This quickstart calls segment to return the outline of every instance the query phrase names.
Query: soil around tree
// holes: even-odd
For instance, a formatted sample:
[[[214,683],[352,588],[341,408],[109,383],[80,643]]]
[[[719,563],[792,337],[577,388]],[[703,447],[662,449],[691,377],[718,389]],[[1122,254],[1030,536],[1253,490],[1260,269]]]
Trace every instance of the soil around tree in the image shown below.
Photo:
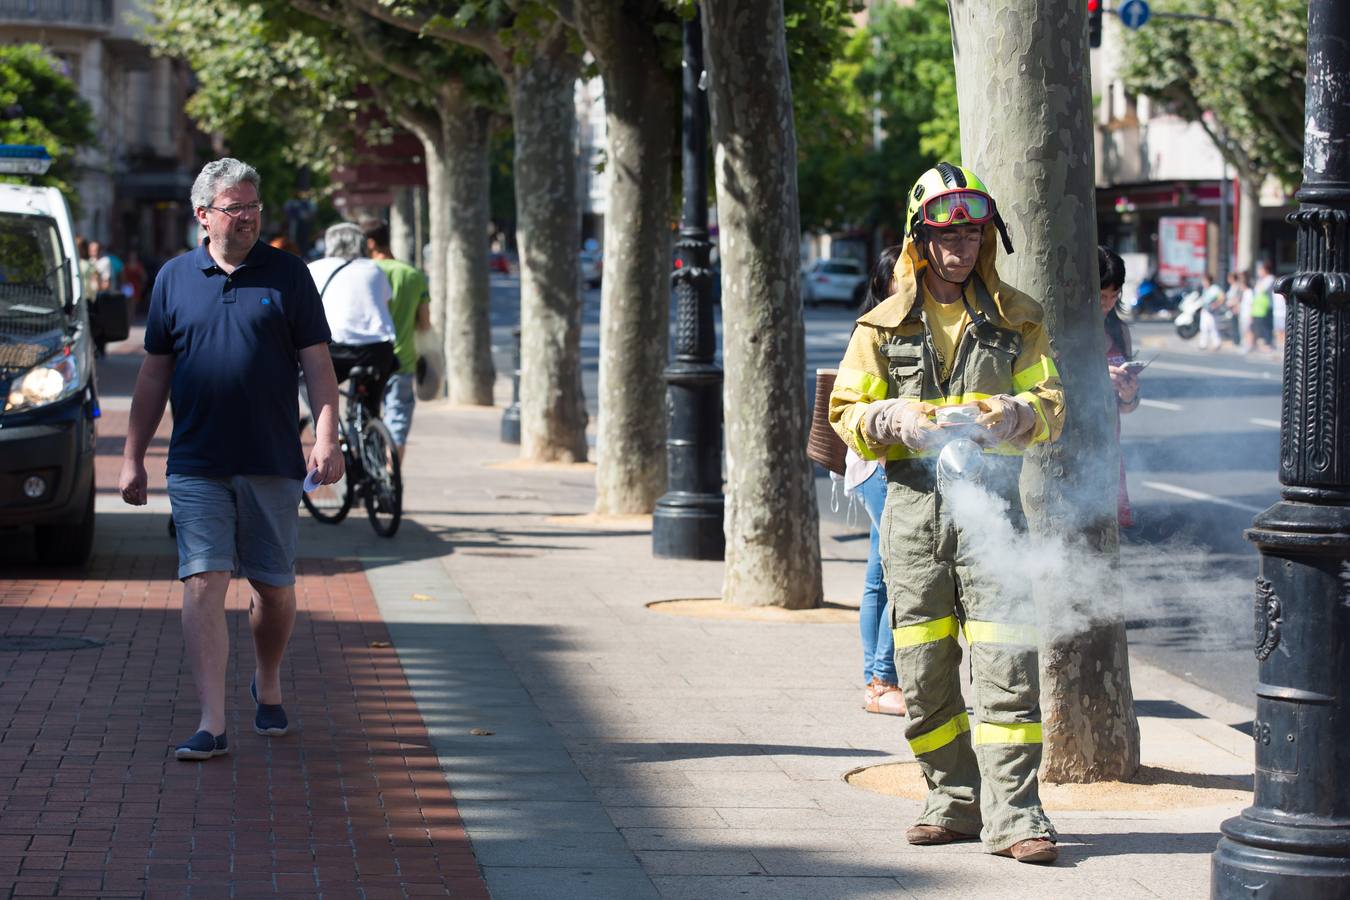
[[[771,622],[786,624],[834,624],[857,623],[858,607],[828,602],[816,608],[797,610],[791,610],[773,606],[756,606],[752,607],[733,605],[719,598],[683,598],[658,601],[646,604],[647,608],[658,613],[684,617],[726,621]]]
[[[550,525],[596,531],[642,532],[650,532],[652,527],[652,516],[648,514],[606,514],[589,513],[576,515],[560,515],[546,517],[545,522]]]
[[[492,469],[522,471],[561,471],[594,472],[596,467],[594,462],[541,461],[523,458],[514,458],[509,460],[485,463],[484,467]]]
[[[1130,782],[1113,781],[1090,784],[1040,784],[1040,795],[1046,811],[1154,811],[1227,805],[1252,802],[1252,776],[1192,773],[1160,766],[1142,766]],[[927,796],[927,786],[917,762],[901,762],[859,768],[844,774],[844,780],[852,786],[888,796],[921,801]]]

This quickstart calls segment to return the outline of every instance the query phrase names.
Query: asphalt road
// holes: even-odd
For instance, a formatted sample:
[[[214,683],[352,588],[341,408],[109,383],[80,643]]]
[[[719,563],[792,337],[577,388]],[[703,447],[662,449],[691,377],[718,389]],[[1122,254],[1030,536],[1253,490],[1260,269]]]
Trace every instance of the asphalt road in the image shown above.
[[[1122,447],[1137,526],[1122,533],[1121,572],[1132,653],[1236,703],[1253,707],[1257,669],[1252,647],[1253,584],[1260,558],[1242,534],[1255,515],[1276,501],[1281,381],[1278,359],[1245,357],[1228,348],[1219,353],[1203,353],[1178,338],[1168,322],[1139,322],[1132,326],[1139,359],[1154,360],[1141,376],[1143,399],[1139,409],[1122,420]],[[837,366],[852,325],[852,311],[836,306],[807,308],[805,385],[809,402],[816,368]],[[494,276],[494,341],[499,371],[508,372],[510,333],[517,320],[518,280]],[[599,291],[589,290],[583,306],[583,379],[588,408],[595,417],[599,343]],[[828,516],[829,480],[819,478],[822,516]]]

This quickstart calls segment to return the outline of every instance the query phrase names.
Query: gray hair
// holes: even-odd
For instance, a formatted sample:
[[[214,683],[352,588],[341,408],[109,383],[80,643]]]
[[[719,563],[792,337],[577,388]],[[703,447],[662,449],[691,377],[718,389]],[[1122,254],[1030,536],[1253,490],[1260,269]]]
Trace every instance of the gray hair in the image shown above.
[[[361,256],[365,238],[359,225],[348,222],[340,222],[329,227],[325,233],[325,256],[347,260],[351,260]]]
[[[196,178],[191,189],[190,199],[194,209],[211,206],[216,196],[221,192],[242,183],[247,182],[260,189],[260,176],[254,168],[234,158],[222,158],[206,164]]]

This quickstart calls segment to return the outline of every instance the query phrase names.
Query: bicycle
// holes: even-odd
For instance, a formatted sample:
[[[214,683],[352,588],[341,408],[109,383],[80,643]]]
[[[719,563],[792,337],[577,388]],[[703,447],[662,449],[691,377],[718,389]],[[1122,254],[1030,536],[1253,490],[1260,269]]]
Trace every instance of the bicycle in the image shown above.
[[[393,537],[401,523],[403,493],[400,462],[392,434],[372,407],[380,401],[375,392],[380,382],[374,368],[354,367],[341,394],[346,400],[344,419],[340,432],[340,445],[345,463],[345,473],[336,483],[318,486],[314,491],[302,494],[303,505],[315,519],[326,524],[339,524],[345,519],[358,498],[362,501],[373,530],[381,537]],[[314,441],[313,416],[303,416],[300,423],[302,443],[307,454]]]

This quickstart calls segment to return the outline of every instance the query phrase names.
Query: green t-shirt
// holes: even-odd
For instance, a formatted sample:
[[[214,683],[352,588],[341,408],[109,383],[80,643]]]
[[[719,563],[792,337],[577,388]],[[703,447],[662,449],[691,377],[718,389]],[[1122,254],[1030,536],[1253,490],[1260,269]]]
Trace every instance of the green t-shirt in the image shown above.
[[[398,361],[400,374],[410,374],[415,372],[417,356],[415,341],[415,326],[418,307],[429,302],[427,281],[423,273],[411,265],[395,259],[376,260],[377,265],[385,274],[391,283],[392,293],[389,308],[395,331],[395,354]]]

